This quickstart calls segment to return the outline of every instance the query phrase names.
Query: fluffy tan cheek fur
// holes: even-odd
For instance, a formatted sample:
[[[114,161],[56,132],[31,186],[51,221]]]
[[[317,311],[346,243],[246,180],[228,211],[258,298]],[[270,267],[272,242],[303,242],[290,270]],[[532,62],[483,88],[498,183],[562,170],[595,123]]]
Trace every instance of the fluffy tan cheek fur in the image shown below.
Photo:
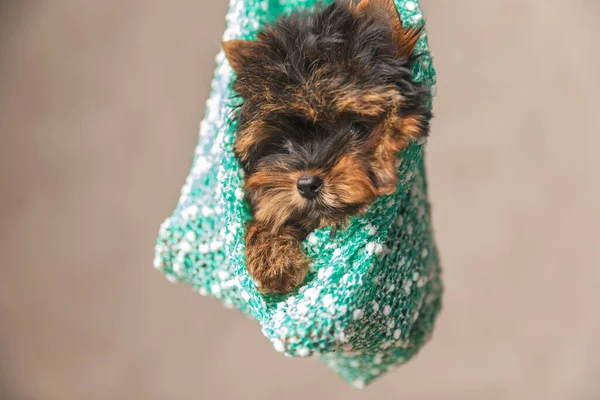
[[[295,211],[302,210],[306,205],[306,201],[298,192],[297,187],[297,181],[299,177],[299,173],[295,172],[291,173],[282,172],[258,171],[250,176],[247,181],[245,187],[254,209],[254,219],[265,225],[270,227],[271,232],[275,234],[282,229],[284,225],[290,218]]]
[[[380,142],[374,154],[374,160],[372,164],[379,181],[377,195],[391,194],[395,191],[398,180],[396,162],[399,152],[406,147],[413,141],[423,136],[425,131],[425,122],[422,115],[410,115],[402,117],[391,116],[377,128],[379,132]],[[394,116],[397,112],[390,114]]]
[[[329,206],[335,208],[343,208],[344,206],[368,203],[373,201],[376,195],[376,189],[373,185],[366,170],[363,168],[358,155],[354,154],[343,156],[337,163],[325,176],[325,186],[322,195],[323,201]]]

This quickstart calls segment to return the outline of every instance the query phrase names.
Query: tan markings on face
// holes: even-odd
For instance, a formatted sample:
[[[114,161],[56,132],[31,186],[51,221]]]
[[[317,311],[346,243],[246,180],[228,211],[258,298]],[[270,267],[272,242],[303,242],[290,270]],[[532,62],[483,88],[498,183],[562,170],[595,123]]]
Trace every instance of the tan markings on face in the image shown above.
[[[349,205],[368,203],[374,200],[376,190],[373,186],[368,174],[360,162],[359,157],[355,154],[350,154],[341,158],[331,170],[325,174],[325,181],[326,183],[322,192],[322,198],[325,204],[331,207],[341,207]]]
[[[259,143],[269,137],[269,133],[262,119],[257,118],[251,121],[242,129],[238,130],[234,146],[234,151],[239,158],[243,161],[247,160],[251,149]]]
[[[397,116],[397,110],[390,113],[385,121],[377,128],[380,132],[379,136],[381,137],[379,144],[374,154],[375,158],[374,163],[374,170],[380,182],[378,195],[386,194],[390,194],[394,192],[398,181],[396,165],[396,160],[400,151],[406,147],[410,142],[418,138],[424,134],[424,126],[425,122],[422,116],[418,115],[413,115],[401,117]]]
[[[399,92],[394,88],[379,88],[372,91],[356,90],[348,90],[341,93],[337,96],[335,101],[337,109],[341,112],[345,112],[370,117],[376,117],[381,115],[391,108],[395,108],[401,103],[403,99]]]
[[[400,136],[405,138],[403,143],[406,143],[406,139],[412,140],[417,139],[424,134],[424,127],[425,123],[423,115],[410,115],[401,118],[397,118],[395,122],[395,136]]]
[[[315,69],[308,80],[299,86],[291,86],[286,89],[287,96],[284,102],[292,110],[303,115],[308,119],[314,122],[328,114],[333,115],[337,113],[351,113],[371,117],[376,117],[381,115],[391,108],[397,108],[401,103],[403,98],[398,89],[394,85],[386,86],[366,87],[362,86],[352,77],[349,82],[348,77],[336,76],[336,71],[326,66]]]
[[[397,151],[397,147],[391,136],[392,128],[390,120],[393,117],[388,116],[388,118],[380,123],[374,130],[372,136],[376,146],[373,155],[373,160],[371,163],[373,170],[378,179],[377,195],[390,194],[394,192],[398,180],[395,167],[395,160]]]
[[[300,176],[300,172],[296,172],[258,171],[250,176],[246,182],[246,190],[248,191],[254,206],[254,216],[255,220],[267,224],[271,227],[273,234],[277,233],[289,219],[295,210],[301,210],[306,207],[307,201],[298,193],[297,186],[297,181]]]

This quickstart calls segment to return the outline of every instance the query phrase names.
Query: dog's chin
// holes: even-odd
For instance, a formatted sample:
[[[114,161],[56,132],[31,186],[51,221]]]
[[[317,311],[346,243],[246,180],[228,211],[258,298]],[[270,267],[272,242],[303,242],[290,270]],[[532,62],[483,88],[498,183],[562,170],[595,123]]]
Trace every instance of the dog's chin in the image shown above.
[[[341,229],[347,227],[352,217],[362,215],[369,205],[364,204],[341,205],[338,207],[325,206],[316,201],[301,212],[298,213],[288,220],[287,224],[299,227],[305,235],[315,230],[332,226],[335,229]]]

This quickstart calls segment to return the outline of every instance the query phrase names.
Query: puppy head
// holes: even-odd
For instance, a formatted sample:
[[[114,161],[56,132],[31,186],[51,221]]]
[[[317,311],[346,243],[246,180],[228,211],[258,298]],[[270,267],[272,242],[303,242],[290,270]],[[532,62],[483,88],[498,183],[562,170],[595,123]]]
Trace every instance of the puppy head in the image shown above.
[[[237,116],[238,125],[234,150],[246,173],[246,190],[256,220],[270,225],[276,233],[283,225],[295,225],[307,231],[331,224],[343,224],[349,217],[360,213],[380,195],[393,193],[398,179],[395,165],[397,153],[414,139],[427,134],[430,115],[426,107],[427,91],[413,79],[411,68],[415,59],[412,53],[422,30],[404,28],[392,0],[362,0],[358,5],[349,0],[338,0],[319,12],[312,14],[294,14],[266,27],[258,36],[257,41],[232,41],[224,43],[225,53],[237,76],[233,88],[244,101]]]

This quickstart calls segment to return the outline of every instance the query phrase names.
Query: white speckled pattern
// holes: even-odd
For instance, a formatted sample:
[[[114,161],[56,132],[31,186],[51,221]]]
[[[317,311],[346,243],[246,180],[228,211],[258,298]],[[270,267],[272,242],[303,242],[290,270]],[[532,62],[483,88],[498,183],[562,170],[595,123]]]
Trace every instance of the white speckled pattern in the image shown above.
[[[174,213],[161,227],[156,248],[155,268],[164,271],[170,282],[181,281],[192,285],[201,293],[220,299],[228,307],[235,307],[257,319],[264,334],[279,352],[298,357],[317,356],[355,387],[363,387],[396,365],[407,362],[429,338],[441,301],[440,270],[431,228],[423,155],[424,142],[414,143],[399,155],[398,168],[400,179],[396,193],[379,199],[363,217],[354,218],[348,228],[331,239],[328,227],[312,233],[304,243],[304,249],[311,259],[311,272],[298,291],[287,296],[261,296],[245,268],[244,243],[244,224],[250,217],[244,198],[243,175],[232,151],[235,127],[229,119],[234,105],[229,87],[233,74],[221,51],[217,58],[218,64],[193,166],[182,190],[179,204]],[[294,8],[313,6],[315,0],[287,1],[232,0],[227,18],[228,26],[224,38],[252,38],[263,24]],[[435,76],[424,33],[416,50],[423,54],[414,68],[416,78],[433,86]],[[416,1],[396,1],[404,22],[410,25],[419,24],[423,17]]]

